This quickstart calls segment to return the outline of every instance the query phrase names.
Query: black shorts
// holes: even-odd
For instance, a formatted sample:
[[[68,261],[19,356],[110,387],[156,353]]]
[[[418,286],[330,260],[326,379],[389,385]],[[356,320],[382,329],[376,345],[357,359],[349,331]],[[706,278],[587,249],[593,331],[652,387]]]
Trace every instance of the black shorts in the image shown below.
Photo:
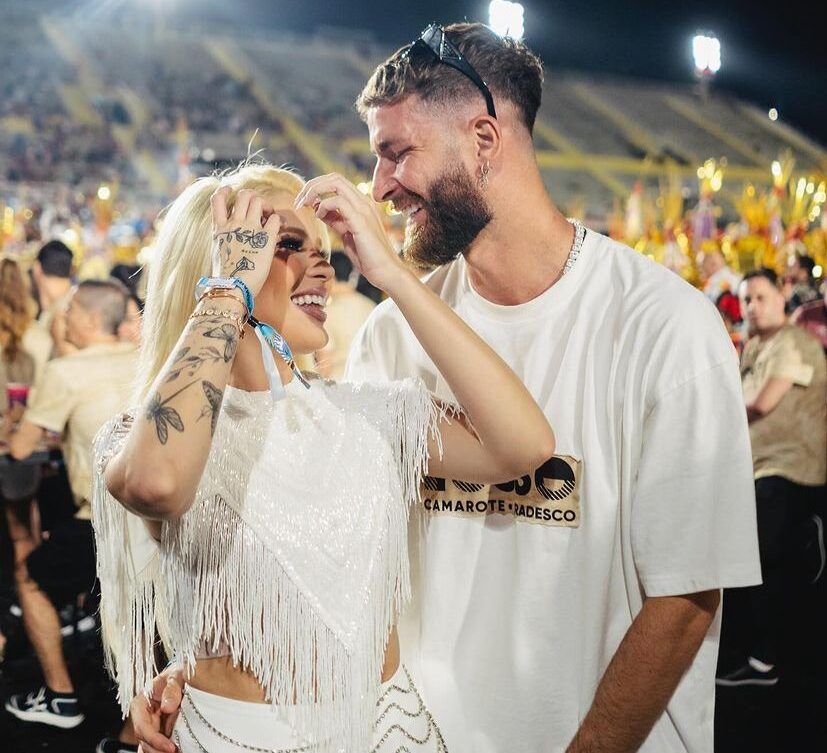
[[[44,540],[28,557],[26,563],[29,576],[49,597],[57,608],[75,601],[79,594],[92,592],[96,577],[96,563],[93,528],[90,521],[74,518],[60,522],[53,526],[48,539]]]

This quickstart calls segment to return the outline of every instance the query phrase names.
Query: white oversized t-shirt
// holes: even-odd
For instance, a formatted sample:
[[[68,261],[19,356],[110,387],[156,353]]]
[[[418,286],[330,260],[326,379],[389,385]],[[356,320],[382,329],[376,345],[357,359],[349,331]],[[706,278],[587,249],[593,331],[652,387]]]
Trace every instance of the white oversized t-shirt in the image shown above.
[[[400,623],[403,657],[415,676],[452,753],[556,753],[564,751],[588,710],[605,669],[645,598],[760,583],[750,446],[736,354],[713,304],[673,273],[620,244],[588,230],[579,259],[569,273],[536,299],[518,306],[497,306],[480,297],[469,284],[463,257],[435,271],[426,282],[507,361],[545,411],[556,434],[556,454],[532,476],[490,488],[449,480],[427,479],[423,499],[419,560],[413,563],[414,602]],[[714,682],[720,627],[720,612],[697,656],[641,750],[650,753],[707,753],[713,750]],[[389,300],[375,310],[353,343],[347,373],[349,380],[418,377],[441,398],[453,399],[445,382],[414,337],[397,307]]]

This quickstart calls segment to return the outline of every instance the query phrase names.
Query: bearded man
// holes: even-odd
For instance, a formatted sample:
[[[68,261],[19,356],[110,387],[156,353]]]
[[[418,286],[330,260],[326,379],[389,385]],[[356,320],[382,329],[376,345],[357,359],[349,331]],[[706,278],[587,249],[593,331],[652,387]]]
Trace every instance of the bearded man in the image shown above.
[[[532,476],[482,490],[459,480],[431,479],[423,495],[421,539],[415,546],[416,601],[401,629],[403,654],[453,753],[632,751],[697,753],[712,751],[720,588],[760,582],[749,439],[736,355],[715,308],[703,295],[661,266],[564,216],[549,197],[537,164],[531,135],[542,92],[542,64],[527,47],[475,23],[432,28],[377,67],[358,100],[376,158],[372,196],[408,214],[405,252],[417,263],[437,266],[427,284],[485,338],[524,381],[555,427],[559,450]],[[417,376],[446,401],[453,397],[392,302],[376,308],[351,348],[347,378],[371,380]]]

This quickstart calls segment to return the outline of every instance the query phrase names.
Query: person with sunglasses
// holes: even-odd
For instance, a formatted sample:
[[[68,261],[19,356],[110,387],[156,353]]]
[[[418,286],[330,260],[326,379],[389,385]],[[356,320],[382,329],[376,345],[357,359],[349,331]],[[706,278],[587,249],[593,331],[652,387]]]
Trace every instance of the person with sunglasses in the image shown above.
[[[523,43],[499,37],[480,23],[430,27],[378,66],[357,101],[376,157],[372,188],[376,202],[389,202],[407,217],[404,253],[414,263],[435,269],[424,282],[494,348],[522,379],[555,427],[558,450],[529,473],[503,484],[485,485],[446,475],[425,478],[419,525],[413,525],[414,600],[400,621],[402,655],[426,704],[437,710],[445,742],[451,753],[706,753],[713,749],[714,685],[720,626],[720,589],[760,583],[751,456],[736,355],[713,304],[673,273],[561,213],[548,194],[534,151],[533,130],[542,95],[543,65]],[[399,307],[389,300],[377,307],[353,343],[346,375],[350,380],[420,377],[436,394],[450,400],[453,391],[436,363],[420,348]],[[165,712],[174,713],[181,688],[163,678],[156,687]],[[340,188],[332,177],[317,184],[332,192]],[[546,117],[556,117],[552,100]]]
[[[426,702],[437,706],[447,747],[461,753],[628,751],[705,753],[713,748],[714,684],[718,642],[720,588],[760,582],[748,431],[741,399],[737,359],[714,305],[668,270],[562,214],[549,195],[534,152],[533,128],[542,97],[542,65],[525,45],[476,23],[432,27],[377,67],[357,101],[376,156],[372,197],[407,214],[405,254],[413,261],[435,269],[426,282],[515,369],[555,425],[558,451],[531,473],[508,484],[479,488],[463,480],[429,479],[424,500],[414,604],[401,623],[403,651]],[[353,344],[346,376],[350,379],[419,376],[444,398],[452,393],[432,361],[419,350],[393,302],[378,306]],[[552,99],[545,117],[556,118]]]

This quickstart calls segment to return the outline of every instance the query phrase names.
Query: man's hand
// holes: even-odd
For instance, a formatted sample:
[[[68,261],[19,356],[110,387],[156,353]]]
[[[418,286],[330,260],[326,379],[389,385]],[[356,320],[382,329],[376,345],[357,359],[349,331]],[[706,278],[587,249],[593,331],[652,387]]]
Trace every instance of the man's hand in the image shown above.
[[[57,355],[62,356],[68,355],[77,351],[78,347],[67,340],[66,309],[61,309],[54,314],[50,328],[50,332]]]
[[[42,439],[44,434],[44,428],[24,419],[10,436],[8,440],[9,446],[9,451],[13,458],[17,460],[24,460],[30,456],[35,450]]]
[[[384,228],[376,202],[363,194],[348,180],[340,175],[333,173],[311,179],[298,194],[293,208],[312,207],[317,217],[335,231],[342,240],[344,250],[356,269],[373,285],[390,294],[389,286],[406,270],[395,252]]]
[[[140,694],[133,699],[130,709],[130,713],[136,736],[140,745],[139,750],[143,753],[176,753],[177,749],[170,739],[175,725],[183,698],[184,678],[182,668],[171,668],[156,677],[153,682],[151,698]]]

